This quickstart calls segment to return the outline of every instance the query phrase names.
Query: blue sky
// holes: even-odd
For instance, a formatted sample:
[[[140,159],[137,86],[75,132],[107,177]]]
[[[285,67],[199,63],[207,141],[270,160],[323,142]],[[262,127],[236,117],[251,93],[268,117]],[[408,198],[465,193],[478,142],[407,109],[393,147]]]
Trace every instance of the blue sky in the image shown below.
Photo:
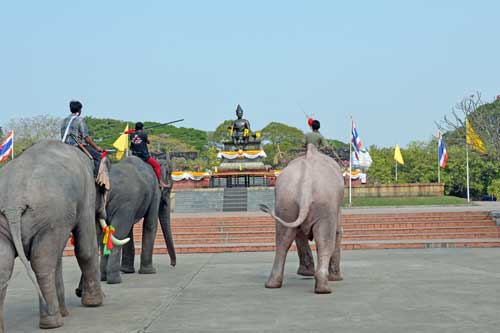
[[[350,128],[350,116],[354,116],[362,142],[368,145],[388,146],[429,139],[435,132],[434,121],[442,118],[464,96],[479,90],[487,102],[500,93],[500,25],[498,21],[500,1],[342,1],[213,1],[7,1],[0,3],[0,125],[4,125],[12,118],[42,114],[65,116],[69,99],[79,99],[84,103],[84,115],[130,120],[165,121],[185,117],[183,125],[211,131],[224,119],[233,118],[236,105],[241,104],[254,129],[260,129],[271,121],[278,121],[307,130],[306,121],[299,105],[322,121],[322,131],[325,136],[347,141]]]

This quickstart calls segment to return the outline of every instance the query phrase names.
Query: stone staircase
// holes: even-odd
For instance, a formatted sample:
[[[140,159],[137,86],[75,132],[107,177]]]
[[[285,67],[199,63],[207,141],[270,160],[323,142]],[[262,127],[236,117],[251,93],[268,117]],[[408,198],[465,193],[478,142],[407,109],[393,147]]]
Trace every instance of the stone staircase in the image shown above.
[[[248,193],[247,188],[243,187],[236,187],[234,188],[224,188],[223,199],[223,212],[242,212],[247,211]]]
[[[343,235],[342,248],[346,250],[357,249],[412,249],[468,247],[500,247],[500,228],[488,212],[478,211],[465,211],[459,212],[357,214],[345,213],[342,217]],[[274,251],[275,224],[269,216],[262,214],[230,213],[219,213],[205,216],[201,215],[172,215],[172,229],[177,253],[255,252],[260,251]],[[167,253],[159,225],[155,246],[155,254]],[[142,236],[142,223],[137,223],[134,228],[134,238],[136,242],[136,250],[139,254]],[[73,253],[72,248],[68,247],[64,254],[70,255]]]

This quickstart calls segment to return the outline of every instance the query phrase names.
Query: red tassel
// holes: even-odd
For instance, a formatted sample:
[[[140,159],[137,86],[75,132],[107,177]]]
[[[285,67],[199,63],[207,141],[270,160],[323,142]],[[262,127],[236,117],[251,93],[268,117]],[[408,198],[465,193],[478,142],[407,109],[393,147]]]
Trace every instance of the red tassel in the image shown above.
[[[73,234],[71,234],[69,240],[71,245],[74,246],[75,246],[75,240]]]

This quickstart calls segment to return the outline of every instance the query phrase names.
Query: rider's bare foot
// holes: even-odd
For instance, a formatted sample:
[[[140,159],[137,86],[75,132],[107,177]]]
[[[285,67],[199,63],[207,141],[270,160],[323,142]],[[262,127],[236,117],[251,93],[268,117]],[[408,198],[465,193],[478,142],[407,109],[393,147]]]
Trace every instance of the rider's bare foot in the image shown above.
[[[165,184],[161,179],[159,182],[160,189],[163,189],[169,186],[166,184]]]

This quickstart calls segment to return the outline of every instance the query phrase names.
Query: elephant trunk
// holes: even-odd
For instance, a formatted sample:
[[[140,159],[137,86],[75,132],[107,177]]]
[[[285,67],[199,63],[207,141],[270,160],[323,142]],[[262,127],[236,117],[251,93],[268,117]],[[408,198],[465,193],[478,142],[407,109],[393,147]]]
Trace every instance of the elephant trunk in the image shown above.
[[[168,194],[166,199],[166,203],[162,201],[160,204],[159,213],[159,219],[162,231],[167,248],[168,252],[171,262],[171,266],[176,266],[176,256],[174,244],[172,236],[170,218],[170,195]]]
[[[111,234],[111,237],[113,245],[118,246],[122,246],[128,243],[131,240],[128,237],[122,240],[120,240],[114,237],[115,236]],[[105,220],[103,219],[99,219],[99,222],[101,226],[103,229],[107,227],[107,224]]]

